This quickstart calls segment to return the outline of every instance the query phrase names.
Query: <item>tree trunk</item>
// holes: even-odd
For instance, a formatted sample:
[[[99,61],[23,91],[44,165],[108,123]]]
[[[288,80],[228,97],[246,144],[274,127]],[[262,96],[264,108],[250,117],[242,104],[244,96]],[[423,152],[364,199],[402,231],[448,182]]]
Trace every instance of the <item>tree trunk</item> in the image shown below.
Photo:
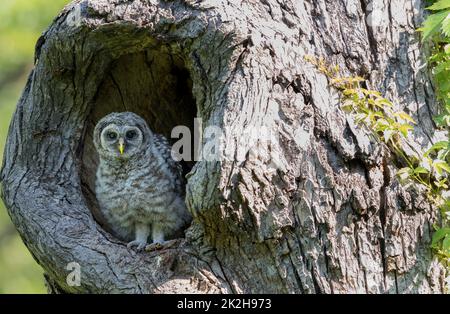
[[[78,0],[66,7],[37,43],[36,62],[11,123],[1,178],[4,200],[12,220],[35,259],[45,270],[50,290],[62,292],[179,293],[184,292],[245,293],[440,293],[444,291],[444,269],[433,256],[429,246],[437,212],[416,189],[404,189],[398,182],[390,158],[365,130],[355,127],[339,107],[339,98],[322,74],[304,60],[305,55],[322,56],[348,74],[366,77],[368,85],[380,91],[419,122],[410,141],[417,147],[428,145],[436,133],[432,118],[438,108],[416,30],[421,24],[424,4],[418,0],[387,0],[370,3],[366,0],[164,1]],[[202,118],[202,129],[215,125],[225,132],[217,152],[229,157],[218,160],[200,159],[188,175],[186,201],[194,219],[184,238],[159,251],[135,253],[103,229],[92,189],[97,159],[90,136],[97,120],[111,111],[133,111],[145,117],[152,129],[168,136],[175,125],[184,124],[194,131],[193,118]],[[263,129],[277,134],[278,141],[261,140],[249,151],[240,151],[242,139],[252,139],[248,132],[254,130],[259,138]],[[74,262],[80,266],[80,285],[69,284],[67,265]]]

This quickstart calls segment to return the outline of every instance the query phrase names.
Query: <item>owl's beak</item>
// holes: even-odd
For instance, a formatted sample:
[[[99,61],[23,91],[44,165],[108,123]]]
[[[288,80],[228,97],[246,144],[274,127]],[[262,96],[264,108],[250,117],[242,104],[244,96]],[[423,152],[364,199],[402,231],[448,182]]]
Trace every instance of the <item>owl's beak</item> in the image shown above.
[[[121,155],[124,153],[124,147],[125,149],[124,140],[123,138],[119,138],[119,151]]]

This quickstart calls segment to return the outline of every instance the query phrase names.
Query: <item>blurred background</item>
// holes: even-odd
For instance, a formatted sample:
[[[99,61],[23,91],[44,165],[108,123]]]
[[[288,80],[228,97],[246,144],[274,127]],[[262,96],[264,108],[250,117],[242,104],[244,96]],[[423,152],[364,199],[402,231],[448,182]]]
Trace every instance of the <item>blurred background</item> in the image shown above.
[[[34,51],[34,46],[41,33],[49,26],[53,19],[70,0],[2,0],[0,7],[0,164],[3,159],[3,151],[10,120],[17,102],[25,85],[28,74],[33,65]],[[11,222],[5,208],[0,199],[0,293],[46,293],[43,281],[42,269],[34,260],[24,245]]]

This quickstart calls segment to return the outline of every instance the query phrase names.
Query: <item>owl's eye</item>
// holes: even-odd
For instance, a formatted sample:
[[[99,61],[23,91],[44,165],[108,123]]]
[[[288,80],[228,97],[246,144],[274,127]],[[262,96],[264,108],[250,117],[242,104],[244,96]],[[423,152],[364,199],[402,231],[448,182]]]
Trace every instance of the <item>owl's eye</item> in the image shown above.
[[[108,132],[106,135],[109,140],[113,140],[117,139],[117,133],[113,132]]]
[[[128,131],[126,133],[126,138],[129,140],[131,140],[135,138],[137,134],[136,131],[132,130]]]

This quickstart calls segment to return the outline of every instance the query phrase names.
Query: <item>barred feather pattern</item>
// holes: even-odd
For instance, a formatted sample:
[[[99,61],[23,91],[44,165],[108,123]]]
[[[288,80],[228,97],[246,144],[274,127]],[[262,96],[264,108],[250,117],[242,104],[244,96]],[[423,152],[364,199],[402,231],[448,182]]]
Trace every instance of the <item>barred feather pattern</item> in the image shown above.
[[[184,183],[181,165],[171,157],[171,148],[166,138],[158,134],[154,134],[148,129],[147,139],[143,144],[142,150],[128,159],[112,158],[108,155],[102,156],[102,150],[98,149],[100,160],[96,175],[96,196],[103,214],[113,232],[119,237],[127,241],[134,239],[137,225],[145,225],[154,230],[160,230],[166,238],[178,232],[189,222],[191,218],[184,201]],[[122,119],[121,123],[126,124],[126,115]],[[102,120],[104,126],[109,125]],[[96,146],[100,145],[97,140]]]

